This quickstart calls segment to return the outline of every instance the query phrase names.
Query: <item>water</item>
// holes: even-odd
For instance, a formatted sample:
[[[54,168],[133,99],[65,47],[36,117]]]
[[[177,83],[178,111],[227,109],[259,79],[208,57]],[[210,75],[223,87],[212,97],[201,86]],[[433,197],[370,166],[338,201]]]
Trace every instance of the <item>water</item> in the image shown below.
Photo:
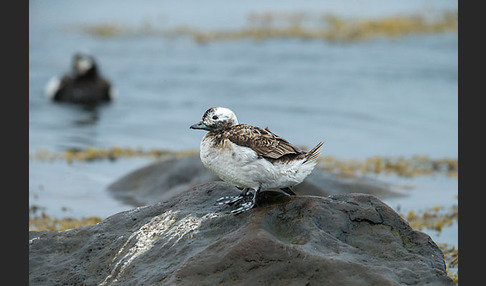
[[[64,65],[51,71],[35,64],[31,58],[29,101],[30,150],[43,149],[62,150],[69,147],[104,146],[142,146],[147,148],[192,149],[197,148],[201,134],[189,131],[188,126],[199,120],[206,109],[212,106],[226,106],[236,112],[240,122],[270,127],[272,131],[299,145],[313,145],[324,139],[326,155],[344,158],[363,158],[376,155],[388,156],[425,154],[434,157],[457,157],[457,36],[442,35],[426,37],[411,37],[392,42],[380,40],[366,43],[339,45],[315,41],[306,43],[298,40],[277,40],[260,43],[249,41],[214,43],[204,46],[183,40],[165,44],[159,39],[141,39],[136,44],[144,46],[147,50],[137,46],[133,54],[107,56],[98,51],[102,72],[113,81],[119,95],[112,105],[92,111],[53,105],[45,100],[43,93],[44,83],[52,76],[66,70],[69,58],[59,59]]]
[[[333,43],[316,40],[278,39],[263,41],[244,40],[215,42],[199,44],[188,38],[171,39],[151,36],[100,38],[81,32],[80,25],[109,23],[137,27],[148,21],[165,27],[187,26],[210,30],[233,29],[247,25],[247,14],[254,12],[328,12],[345,17],[378,17],[457,8],[457,1],[308,1],[207,1],[202,5],[195,1],[29,1],[29,152],[34,153],[39,150],[58,152],[68,149],[89,147],[110,148],[114,146],[145,149],[196,150],[204,133],[188,129],[190,125],[197,122],[209,106],[224,106],[234,110],[240,122],[266,127],[298,146],[311,147],[324,140],[322,155],[345,159],[362,159],[374,156],[402,156],[425,155],[431,158],[458,158],[458,34],[412,35],[394,40],[380,39],[354,43]],[[78,163],[29,161],[29,203],[45,207],[46,213],[56,216],[107,216],[132,207],[114,200],[106,193],[106,186],[127,173],[151,162],[147,159],[137,158],[108,162]],[[102,74],[112,81],[119,94],[112,104],[93,109],[53,104],[47,101],[43,92],[47,81],[68,71],[72,54],[79,50],[91,52],[97,58]],[[406,181],[412,188],[409,196],[398,201],[386,201],[391,206],[419,210],[439,204],[446,206],[457,203],[457,179],[429,178]],[[457,245],[457,224],[451,233],[437,239]]]
[[[203,46],[189,39],[172,40],[153,37],[99,38],[66,28],[84,23],[110,23],[110,18],[86,19],[87,15],[79,11],[79,19],[70,14],[76,7],[59,7],[68,14],[61,14],[59,19],[45,16],[52,13],[52,6],[31,4],[29,57],[29,149],[63,150],[69,148],[116,146],[179,149],[197,149],[201,133],[188,131],[188,126],[197,121],[208,107],[217,105],[232,108],[241,122],[269,127],[273,131],[298,145],[313,146],[322,139],[326,142],[324,148],[326,155],[342,158],[364,158],[376,155],[388,156],[425,154],[432,157],[457,157],[457,119],[458,37],[453,34],[426,36],[412,36],[396,40],[375,40],[362,43],[340,44],[317,41],[287,40],[215,42]],[[118,98],[111,106],[89,112],[53,105],[46,101],[43,92],[44,86],[50,77],[68,71],[72,53],[78,50],[89,50],[98,58],[102,73],[112,81],[118,91]],[[126,22],[133,22],[134,14]]]

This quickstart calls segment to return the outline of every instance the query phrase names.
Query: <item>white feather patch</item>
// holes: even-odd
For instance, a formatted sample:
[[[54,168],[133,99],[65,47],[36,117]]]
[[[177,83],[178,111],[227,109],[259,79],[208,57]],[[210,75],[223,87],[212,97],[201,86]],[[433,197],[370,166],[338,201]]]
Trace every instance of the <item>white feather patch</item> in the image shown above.
[[[222,147],[215,147],[207,136],[204,136],[200,146],[200,154],[201,160],[205,167],[211,170],[224,181],[233,185],[240,187],[246,187],[254,189],[263,188],[282,188],[296,185],[302,182],[312,171],[316,164],[303,164],[305,159],[294,160],[283,162],[277,162],[272,163],[264,158],[258,157],[257,153],[250,148],[237,145],[227,140]]]
[[[45,87],[45,95],[48,99],[53,100],[56,93],[59,90],[61,81],[60,80],[58,77],[52,77],[47,83]]]

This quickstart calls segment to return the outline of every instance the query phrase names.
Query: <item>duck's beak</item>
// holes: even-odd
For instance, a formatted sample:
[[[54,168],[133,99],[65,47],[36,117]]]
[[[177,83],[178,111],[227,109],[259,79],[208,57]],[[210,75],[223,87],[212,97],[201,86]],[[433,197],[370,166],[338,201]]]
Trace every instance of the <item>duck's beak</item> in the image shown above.
[[[198,123],[194,124],[190,126],[190,129],[199,129],[208,131],[211,129],[201,121]]]

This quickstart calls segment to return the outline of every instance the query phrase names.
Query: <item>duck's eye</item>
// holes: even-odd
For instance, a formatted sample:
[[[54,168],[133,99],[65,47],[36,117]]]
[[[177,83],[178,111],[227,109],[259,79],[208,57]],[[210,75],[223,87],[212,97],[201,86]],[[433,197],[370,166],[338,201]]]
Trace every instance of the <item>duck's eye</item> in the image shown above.
[[[212,118],[213,120],[217,120],[218,118],[218,116],[213,116]]]

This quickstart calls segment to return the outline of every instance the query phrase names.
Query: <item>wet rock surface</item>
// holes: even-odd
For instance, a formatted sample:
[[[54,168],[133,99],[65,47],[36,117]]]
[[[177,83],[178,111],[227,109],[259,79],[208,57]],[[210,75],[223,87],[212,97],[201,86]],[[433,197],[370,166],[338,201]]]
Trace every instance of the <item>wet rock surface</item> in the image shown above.
[[[215,203],[219,197],[238,194],[239,190],[221,181],[199,184],[166,200],[113,215],[95,225],[64,231],[29,232],[29,279],[31,285],[277,285],[456,285],[446,274],[442,253],[428,235],[412,229],[405,220],[373,195],[363,194],[345,194],[326,197],[318,196],[305,196],[289,197],[279,192],[264,192],[257,207],[236,216],[229,213],[231,206],[220,206]]]
[[[206,182],[218,181],[220,179],[210,171],[204,167],[198,155],[194,155],[180,158],[174,158],[149,165],[129,173],[108,186],[108,191],[116,198],[128,204],[135,206],[141,206],[165,200],[177,195],[198,184]],[[323,171],[322,169],[316,167],[308,177],[300,184],[292,188],[299,195],[308,195],[325,196],[337,194],[352,193],[363,193],[372,194],[382,199],[386,197],[402,195],[389,184],[368,178],[362,178],[350,176],[345,177]]]

